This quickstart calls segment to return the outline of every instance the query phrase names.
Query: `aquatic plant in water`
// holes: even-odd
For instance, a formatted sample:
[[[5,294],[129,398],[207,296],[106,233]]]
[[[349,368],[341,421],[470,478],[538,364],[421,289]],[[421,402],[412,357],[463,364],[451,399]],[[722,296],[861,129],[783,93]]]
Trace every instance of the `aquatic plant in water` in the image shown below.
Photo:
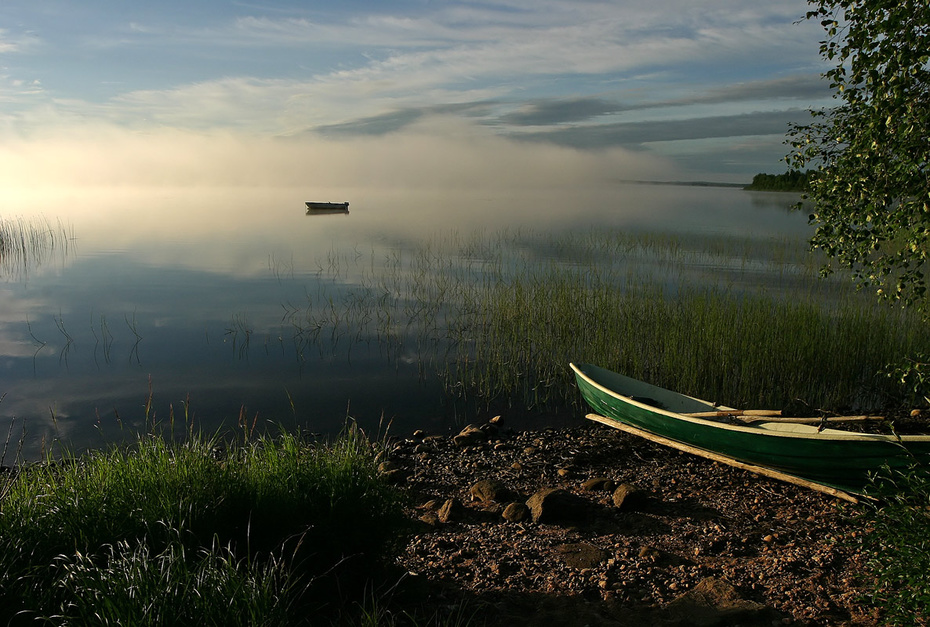
[[[67,228],[60,223],[54,226],[45,218],[35,218],[30,220],[20,218],[0,218],[0,278],[18,280],[28,276],[30,271],[51,261],[55,253],[67,255],[72,237]]]
[[[825,409],[879,404],[893,391],[893,381],[874,376],[884,365],[930,348],[930,331],[912,315],[875,304],[838,278],[823,281],[818,274],[819,263],[800,242],[714,235],[688,236],[597,231],[569,233],[556,237],[523,231],[437,237],[405,257],[397,253],[378,266],[374,262],[354,285],[338,294],[321,292],[308,303],[304,317],[315,341],[375,341],[389,358],[414,355],[425,372],[441,377],[449,394],[485,406],[500,404],[516,408],[566,408],[580,404],[566,365],[571,361],[594,362],[654,383],[735,406],[778,407],[794,402]],[[302,327],[301,340],[311,337]]]

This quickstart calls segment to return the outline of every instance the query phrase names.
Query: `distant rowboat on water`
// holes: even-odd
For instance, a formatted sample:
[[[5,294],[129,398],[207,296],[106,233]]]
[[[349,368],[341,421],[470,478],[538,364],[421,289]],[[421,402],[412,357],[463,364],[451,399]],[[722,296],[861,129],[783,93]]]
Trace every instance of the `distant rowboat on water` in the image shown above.
[[[306,204],[308,212],[322,211],[325,212],[342,212],[347,213],[349,208],[349,203],[347,202],[336,203],[332,202],[319,202],[307,201]]]

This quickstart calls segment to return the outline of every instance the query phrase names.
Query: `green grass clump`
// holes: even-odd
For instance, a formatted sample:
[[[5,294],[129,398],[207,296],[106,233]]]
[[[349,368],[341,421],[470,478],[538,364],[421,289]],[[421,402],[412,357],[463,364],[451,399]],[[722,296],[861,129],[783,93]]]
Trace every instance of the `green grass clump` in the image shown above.
[[[930,474],[922,469],[906,473],[887,473],[878,479],[876,493],[881,500],[864,513],[864,526],[867,531],[863,541],[868,559],[862,581],[871,590],[869,602],[883,611],[886,625],[930,625]]]
[[[94,555],[77,553],[73,556],[61,556],[52,565],[57,575],[52,582],[58,612],[48,620],[54,623],[110,625],[159,625],[207,623],[229,625],[281,625],[289,621],[291,574],[284,563],[274,558],[259,562],[242,562],[228,546],[197,549],[192,556],[184,542],[179,538],[157,554],[144,542],[119,541],[114,545],[106,545]]]
[[[181,444],[148,435],[131,448],[96,452],[25,468],[4,485],[0,513],[0,622],[17,618],[42,619],[55,624],[300,624],[300,616],[350,601],[351,590],[361,591],[381,566],[404,525],[397,492],[377,478],[372,447],[360,432],[351,430],[330,444],[314,444],[290,435],[220,449],[213,440],[197,439]]]

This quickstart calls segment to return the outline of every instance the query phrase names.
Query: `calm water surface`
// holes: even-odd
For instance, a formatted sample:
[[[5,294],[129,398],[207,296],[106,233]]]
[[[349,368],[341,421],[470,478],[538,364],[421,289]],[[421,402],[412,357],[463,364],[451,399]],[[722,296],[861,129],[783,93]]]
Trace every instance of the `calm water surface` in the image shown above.
[[[420,427],[443,433],[475,417],[448,397],[435,373],[437,356],[405,338],[410,305],[402,302],[403,285],[430,269],[415,261],[425,245],[453,264],[462,240],[493,237],[501,231],[536,242],[571,231],[649,232],[803,240],[810,235],[805,216],[787,211],[792,195],[755,193],[729,188],[618,184],[612,189],[567,191],[215,189],[80,189],[50,192],[0,192],[0,219],[16,219],[55,232],[52,245],[0,263],[0,409],[0,430],[18,440],[25,428],[23,455],[32,459],[56,440],[78,449],[100,445],[146,428],[146,421],[192,420],[195,427],[210,432],[245,417],[248,423],[296,425],[321,433],[339,430],[349,415],[373,433],[391,421],[396,432]],[[351,201],[349,215],[307,216],[304,200]],[[353,304],[395,298],[390,319],[368,307]]]

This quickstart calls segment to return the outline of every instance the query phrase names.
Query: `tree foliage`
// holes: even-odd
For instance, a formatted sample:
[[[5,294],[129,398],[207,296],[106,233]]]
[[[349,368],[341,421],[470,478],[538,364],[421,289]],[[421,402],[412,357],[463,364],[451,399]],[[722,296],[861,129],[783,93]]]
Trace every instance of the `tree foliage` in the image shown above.
[[[872,286],[880,297],[930,310],[926,281],[930,263],[930,170],[930,3],[925,0],[811,0],[807,19],[818,19],[827,34],[820,47],[821,56],[833,66],[826,74],[838,103],[832,108],[812,112],[813,122],[793,127],[788,136],[792,149],[786,160],[793,169],[816,168],[808,196],[815,210],[810,219],[816,230],[811,243],[826,252],[833,265],[850,268],[861,285]]]
[[[759,173],[754,176],[751,184],[745,187],[746,190],[769,191],[808,191],[808,184],[809,172],[803,172],[796,170],[792,170],[782,174],[775,174]]]

